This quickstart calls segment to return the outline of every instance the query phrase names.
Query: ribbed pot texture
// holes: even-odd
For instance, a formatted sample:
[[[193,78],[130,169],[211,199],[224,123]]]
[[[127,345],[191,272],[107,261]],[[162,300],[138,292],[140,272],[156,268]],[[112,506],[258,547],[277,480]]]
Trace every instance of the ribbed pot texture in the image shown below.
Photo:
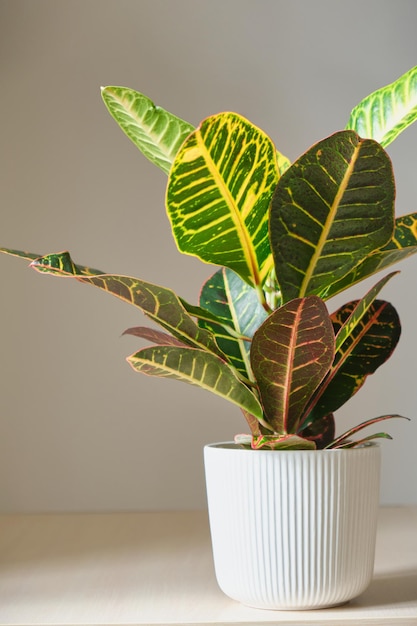
[[[344,603],[361,594],[369,585],[373,573],[376,529],[379,498],[380,450],[376,444],[353,449],[308,451],[301,450],[257,451],[243,449],[233,444],[224,443],[205,446],[204,452],[210,524],[216,577],[221,590],[231,598],[253,607],[280,610],[303,610],[329,607]]]

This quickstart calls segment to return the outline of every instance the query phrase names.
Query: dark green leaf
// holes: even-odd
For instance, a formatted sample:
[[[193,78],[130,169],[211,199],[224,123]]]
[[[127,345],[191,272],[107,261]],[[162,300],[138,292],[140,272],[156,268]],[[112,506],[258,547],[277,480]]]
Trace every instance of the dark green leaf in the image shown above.
[[[368,375],[372,374],[389,358],[398,342],[401,330],[398,314],[390,303],[376,299],[357,324],[352,328],[352,332],[348,335],[336,354],[334,363],[319,392],[314,401],[315,411],[316,416],[330,413],[335,411],[354,395],[363,385]],[[331,317],[337,334],[344,323],[348,322],[357,305],[358,300],[342,306]]]
[[[273,197],[270,214],[270,233],[277,277],[284,301],[310,294],[326,295],[329,285],[341,279],[365,258],[388,243],[392,236],[394,228],[394,204],[395,188],[391,162],[384,150],[374,141],[360,139],[353,131],[341,131],[315,145],[299,159],[282,175]]]
[[[343,347],[346,340],[350,341],[355,330],[374,302],[377,296],[381,290],[392,277],[399,272],[392,272],[383,278],[374,285],[362,299],[357,301],[350,315],[339,329],[336,336],[336,357],[338,356],[338,352],[345,349]]]
[[[331,285],[321,297],[330,298],[351,286],[380,271],[391,266],[400,261],[404,260],[417,252],[417,213],[413,213],[396,219],[394,235],[388,244],[378,251],[368,257],[340,280]]]
[[[334,323],[337,330],[335,347],[336,351],[335,360],[333,366],[306,408],[307,419],[304,423],[313,428],[316,421],[320,421],[326,414],[327,405],[320,405],[320,398],[326,394],[326,390],[331,384],[357,344],[369,330],[369,326],[363,318],[367,316],[368,323],[372,316],[371,308],[375,301],[378,294],[385,285],[397,272],[392,272],[372,287],[362,299],[341,308],[345,311],[349,310],[350,314],[344,320],[342,325]],[[365,381],[365,377],[361,376],[355,380],[351,378],[345,379],[352,384],[345,385],[345,395],[339,400],[347,401]],[[338,404],[334,402],[332,410],[336,410]],[[338,399],[337,390],[334,395]]]
[[[17,257],[22,258],[28,260],[33,260],[37,259],[41,255],[39,255],[25,251],[16,250],[14,249],[4,248],[0,248],[0,252],[4,253],[8,255]]]

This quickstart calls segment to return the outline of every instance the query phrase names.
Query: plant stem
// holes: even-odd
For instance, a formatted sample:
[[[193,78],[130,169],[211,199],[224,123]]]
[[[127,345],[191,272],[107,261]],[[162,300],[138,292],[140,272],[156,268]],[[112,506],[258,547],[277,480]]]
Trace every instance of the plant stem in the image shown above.
[[[256,288],[255,286],[258,296],[258,298],[262,306],[268,314],[272,313],[272,310],[268,303],[266,299],[265,294],[261,285],[257,283]]]

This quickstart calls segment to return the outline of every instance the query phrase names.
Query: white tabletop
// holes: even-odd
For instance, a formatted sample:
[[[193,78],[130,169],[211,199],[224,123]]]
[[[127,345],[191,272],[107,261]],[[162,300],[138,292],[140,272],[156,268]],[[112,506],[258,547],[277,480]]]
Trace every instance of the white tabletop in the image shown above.
[[[417,507],[381,508],[378,532],[375,577],[370,587],[361,597],[342,607],[308,612],[279,612],[251,609],[228,599],[217,587],[212,563],[207,514],[203,512],[19,515],[0,515],[0,625],[106,625],[237,624],[336,624],[356,624],[417,625]]]

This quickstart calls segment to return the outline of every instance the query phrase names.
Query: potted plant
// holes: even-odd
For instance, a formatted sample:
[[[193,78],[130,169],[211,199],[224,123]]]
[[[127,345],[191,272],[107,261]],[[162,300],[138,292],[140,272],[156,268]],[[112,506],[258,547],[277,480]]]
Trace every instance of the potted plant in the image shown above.
[[[344,602],[363,592],[372,577],[379,478],[379,447],[371,440],[390,437],[384,432],[361,435],[363,428],[399,415],[384,415],[363,421],[342,434],[335,434],[334,412],[360,389],[368,376],[389,358],[400,337],[400,321],[392,304],[378,298],[380,291],[396,272],[385,275],[360,298],[329,312],[326,300],[417,251],[417,213],[395,218],[395,185],[391,161],[384,148],[417,117],[417,66],[389,85],[371,94],[354,108],[345,128],[313,145],[291,165],[266,134],[239,114],[227,112],[207,117],[196,129],[129,88],[107,87],[102,90],[103,101],[120,127],[146,156],[168,174],[166,209],[179,250],[220,268],[203,284],[198,305],[191,305],[169,289],[132,277],[110,274],[74,263],[68,252],[40,255],[4,248],[0,251],[28,259],[35,270],[96,286],[137,307],[163,330],[139,326],[124,331],[152,343],[127,359],[136,372],[178,379],[204,388],[238,405],[246,420],[248,433],[236,436],[235,442],[205,446],[205,457],[209,510],[216,572],[220,587],[231,597],[256,607],[295,609],[324,607]]]

